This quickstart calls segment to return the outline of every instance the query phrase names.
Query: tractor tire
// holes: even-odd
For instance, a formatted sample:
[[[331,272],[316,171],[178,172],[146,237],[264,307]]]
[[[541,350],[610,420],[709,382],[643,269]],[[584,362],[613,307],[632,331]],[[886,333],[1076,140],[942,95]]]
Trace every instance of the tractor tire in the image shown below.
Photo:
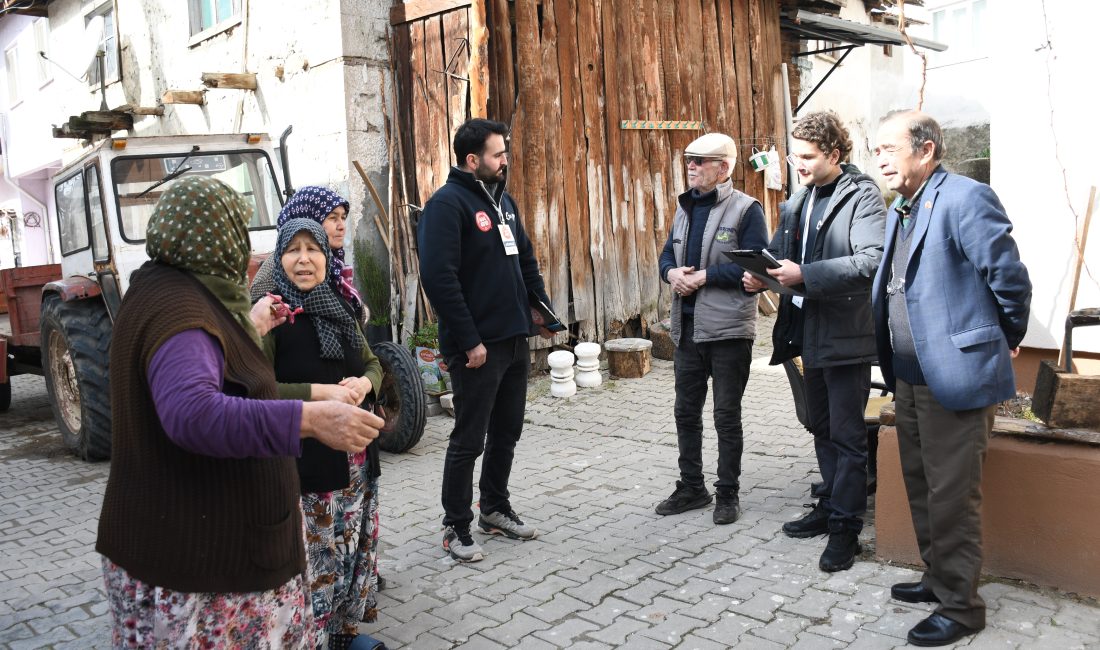
[[[384,452],[403,453],[413,448],[420,440],[424,431],[426,420],[425,392],[419,370],[410,352],[399,344],[383,340],[370,347],[381,363],[384,375],[377,402],[385,409],[387,420],[387,430],[380,433],[377,443]]]
[[[111,450],[111,417],[108,366],[111,323],[104,305],[99,300],[83,300],[64,302],[56,294],[44,297],[40,320],[42,365],[52,409],[65,445],[82,460],[92,461],[109,459]]]
[[[11,389],[10,378],[8,382],[0,384],[0,413],[9,409],[11,398]]]

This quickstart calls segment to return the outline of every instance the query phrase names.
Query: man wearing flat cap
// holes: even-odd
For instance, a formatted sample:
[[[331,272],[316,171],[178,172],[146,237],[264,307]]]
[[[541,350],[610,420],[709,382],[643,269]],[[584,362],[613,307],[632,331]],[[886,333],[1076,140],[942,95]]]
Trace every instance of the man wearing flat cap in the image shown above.
[[[719,444],[714,524],[731,524],[740,517],[739,484],[743,446],[741,402],[748,378],[755,330],[757,298],[742,287],[742,269],[723,255],[723,251],[767,247],[768,241],[764,214],[759,202],[734,188],[730,177],[737,160],[737,145],[728,135],[713,133],[697,138],[684,150],[689,190],[678,197],[678,205],[668,239],[659,260],[661,279],[672,286],[671,335],[674,345],[675,397],[674,414],[678,437],[680,478],[672,495],[656,506],[657,514],[671,515],[707,506],[713,500],[704,483],[702,458],[703,408],[710,378],[713,382],[714,423]]]

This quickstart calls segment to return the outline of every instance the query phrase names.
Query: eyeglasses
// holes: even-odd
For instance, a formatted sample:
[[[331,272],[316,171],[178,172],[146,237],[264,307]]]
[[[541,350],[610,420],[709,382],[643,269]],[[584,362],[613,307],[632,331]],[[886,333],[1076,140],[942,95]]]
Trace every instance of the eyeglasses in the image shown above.
[[[722,159],[714,158],[708,158],[700,156],[685,156],[685,164],[693,163],[697,166],[702,166],[705,162],[719,161]]]

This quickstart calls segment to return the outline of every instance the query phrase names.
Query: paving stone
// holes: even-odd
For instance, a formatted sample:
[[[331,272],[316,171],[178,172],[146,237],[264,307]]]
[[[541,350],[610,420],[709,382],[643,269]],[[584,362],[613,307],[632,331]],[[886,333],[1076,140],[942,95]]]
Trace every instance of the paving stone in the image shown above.
[[[483,630],[481,634],[508,647],[514,647],[522,640],[536,631],[551,628],[550,624],[540,620],[523,612],[518,612],[507,622],[496,627]]]
[[[534,636],[561,648],[570,648],[575,647],[574,639],[591,631],[598,630],[599,626],[589,621],[577,618],[573,618],[564,621],[546,630],[535,632]]]
[[[626,638],[640,630],[647,628],[648,624],[645,622],[629,618],[620,618],[611,624],[589,633],[587,636],[594,639],[616,647],[623,646],[626,642]]]
[[[681,640],[680,644],[676,646],[677,650],[724,650],[730,646],[712,640],[692,634],[688,634]]]
[[[549,623],[560,621],[567,618],[574,613],[590,609],[589,604],[563,593],[558,593],[550,600],[535,607],[525,608],[526,612],[539,619]]]

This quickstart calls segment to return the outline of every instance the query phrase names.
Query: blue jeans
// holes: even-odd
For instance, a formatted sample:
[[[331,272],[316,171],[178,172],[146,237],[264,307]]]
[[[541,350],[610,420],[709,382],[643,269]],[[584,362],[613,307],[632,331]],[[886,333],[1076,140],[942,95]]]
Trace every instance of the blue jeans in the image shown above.
[[[708,390],[708,378],[713,379],[714,399],[714,423],[718,440],[718,466],[715,487],[719,493],[736,493],[739,488],[743,442],[741,403],[749,375],[752,347],[752,339],[734,339],[712,342],[696,343],[691,339],[692,321],[685,318],[680,343],[674,353],[675,383],[675,400],[674,413],[677,430],[681,483],[690,488],[704,489],[702,457],[702,413]]]

